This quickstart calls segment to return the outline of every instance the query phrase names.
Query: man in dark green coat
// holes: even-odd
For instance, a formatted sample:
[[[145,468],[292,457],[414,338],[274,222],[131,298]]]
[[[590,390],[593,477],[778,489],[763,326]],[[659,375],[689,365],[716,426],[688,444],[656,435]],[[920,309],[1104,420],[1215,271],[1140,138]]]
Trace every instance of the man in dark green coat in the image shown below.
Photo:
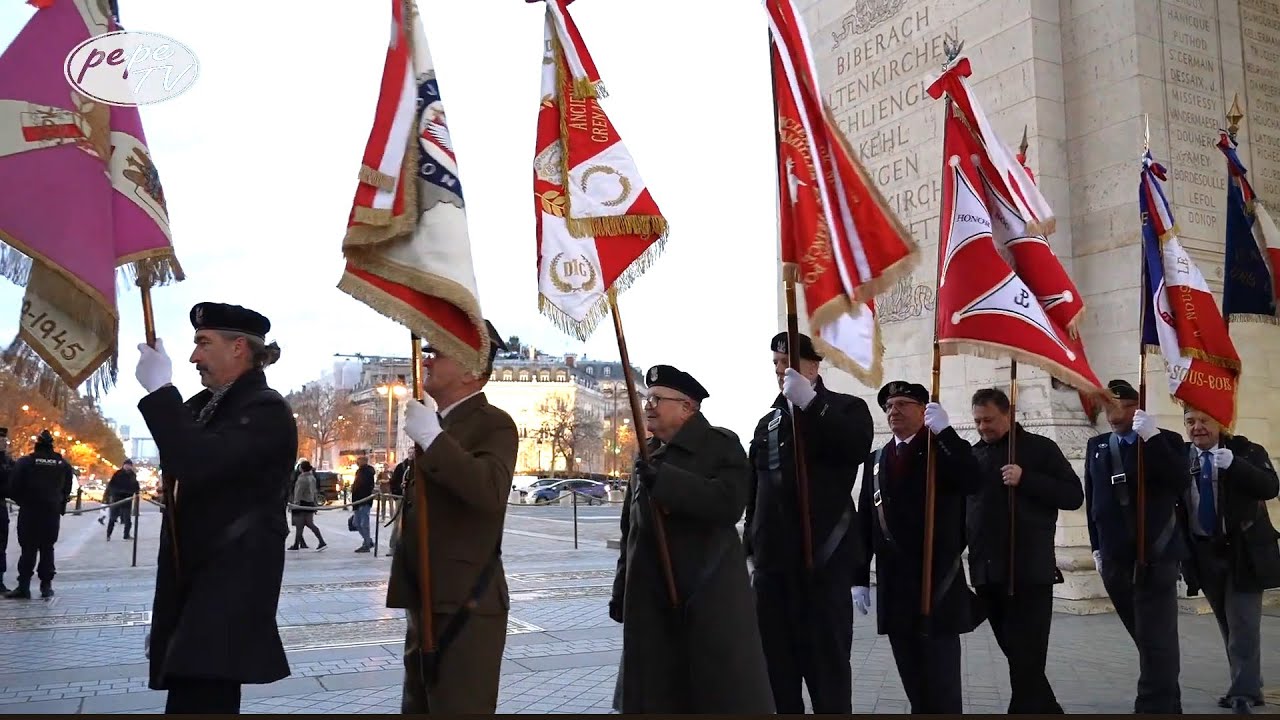
[[[660,364],[647,371],[646,426],[653,436],[649,443],[651,461],[637,460],[635,477],[629,485],[621,519],[622,547],[609,610],[613,620],[623,623],[624,648],[617,689],[617,707],[623,713],[694,713],[773,714],[774,706],[758,628],[742,542],[735,527],[746,506],[752,476],[742,444],[733,432],[710,425],[699,409],[709,393],[688,373]],[[655,530],[654,513],[660,511],[677,598],[673,608]]]

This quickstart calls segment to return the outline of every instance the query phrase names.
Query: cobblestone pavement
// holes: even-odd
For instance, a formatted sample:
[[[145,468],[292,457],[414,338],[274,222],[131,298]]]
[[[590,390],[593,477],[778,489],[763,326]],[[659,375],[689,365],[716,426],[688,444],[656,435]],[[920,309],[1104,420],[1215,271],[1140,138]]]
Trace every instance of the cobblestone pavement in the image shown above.
[[[149,621],[159,516],[150,508],[142,514],[137,567],[131,567],[132,547],[118,535],[108,543],[94,513],[64,519],[58,552],[57,596],[49,601],[0,601],[0,713],[126,713],[162,711],[165,694],[147,689],[143,640]],[[578,549],[574,549],[571,507],[511,507],[504,550],[512,603],[498,709],[502,713],[609,713],[621,642],[621,629],[605,613],[617,551],[605,549],[605,539],[617,536],[617,506],[578,508]],[[244,711],[257,713],[398,713],[404,624],[402,611],[383,608],[389,563],[384,532],[379,556],[353,553],[359,538],[345,530],[345,511],[320,512],[319,524],[330,545],[322,554],[312,549],[289,553],[278,616],[293,675],[272,685],[244,687]],[[1048,675],[1068,712],[1128,712],[1138,671],[1136,654],[1114,615],[1055,617]],[[1221,712],[1213,702],[1227,683],[1221,640],[1210,616],[1181,616],[1183,706],[1189,712]],[[874,635],[874,617],[857,618],[853,653],[854,707],[857,712],[905,713],[907,704],[886,639]],[[1003,712],[1009,696],[1005,661],[986,626],[964,638],[965,712]],[[1280,677],[1280,612],[1269,610],[1263,626],[1264,670],[1269,677]],[[18,550],[12,535],[7,560],[15,568]],[[1269,710],[1280,704],[1280,693],[1271,692]]]

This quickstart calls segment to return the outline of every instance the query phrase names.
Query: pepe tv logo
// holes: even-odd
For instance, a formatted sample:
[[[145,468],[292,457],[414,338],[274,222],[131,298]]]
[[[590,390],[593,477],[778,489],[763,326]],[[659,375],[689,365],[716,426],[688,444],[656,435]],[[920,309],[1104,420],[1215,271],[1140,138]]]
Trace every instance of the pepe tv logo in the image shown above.
[[[179,96],[193,85],[199,73],[199,63],[194,53],[185,45],[160,33],[121,30],[92,37],[76,46],[68,55],[64,63],[64,76],[72,87],[90,99],[114,106],[132,107],[157,103]]]

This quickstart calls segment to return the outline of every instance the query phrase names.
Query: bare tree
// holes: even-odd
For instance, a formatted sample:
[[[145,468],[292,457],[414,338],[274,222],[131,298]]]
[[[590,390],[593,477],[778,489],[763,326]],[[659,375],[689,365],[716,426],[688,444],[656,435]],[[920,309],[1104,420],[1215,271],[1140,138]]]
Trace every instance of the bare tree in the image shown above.
[[[301,452],[304,448],[309,458],[313,452],[318,464],[328,447],[338,441],[352,439],[354,434],[362,432],[365,425],[365,414],[351,402],[349,392],[325,383],[312,383],[286,397],[293,410],[297,422]]]
[[[539,433],[543,440],[550,443],[552,458],[563,457],[565,470],[570,473],[577,471],[577,459],[585,455],[590,459],[598,456],[603,437],[603,424],[598,414],[587,409],[572,406],[562,397],[555,397],[541,404],[538,409],[543,419]]]

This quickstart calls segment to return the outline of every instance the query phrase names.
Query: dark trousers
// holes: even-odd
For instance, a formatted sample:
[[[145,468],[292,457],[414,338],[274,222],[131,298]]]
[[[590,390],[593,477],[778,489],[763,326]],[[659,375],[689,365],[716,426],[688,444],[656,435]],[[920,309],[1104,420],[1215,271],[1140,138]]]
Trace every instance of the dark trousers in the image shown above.
[[[303,537],[303,532],[304,528],[309,528],[316,537],[318,544],[324,544],[324,540],[320,531],[314,523],[314,513],[307,513],[304,518],[300,518],[295,522],[302,523],[295,525],[295,537],[293,545],[301,547],[305,545],[305,541]]]
[[[127,540],[132,530],[132,505],[127,503],[110,508],[110,512],[109,521],[107,525],[107,535],[109,538],[118,519],[124,524],[124,532]],[[112,499],[113,502],[118,501],[131,496],[119,496]]]
[[[168,693],[165,712],[169,714],[239,714],[241,701],[241,685],[231,680],[172,677],[167,679]]]
[[[990,625],[997,642],[1007,659],[1011,689],[1011,699],[1007,709],[1009,714],[1060,714],[1064,712],[1058,702],[1045,674],[1045,670],[1052,615],[1053,585],[1031,585],[1017,586],[1012,597],[1006,585],[984,585],[977,588],[977,592],[985,607]]]
[[[890,634],[889,639],[898,671],[911,706],[911,714],[961,714],[963,710],[961,682],[961,643],[958,635],[932,635],[926,638],[915,634]]]
[[[807,686],[814,713],[851,714],[851,679],[850,658],[853,616],[849,581],[838,578],[818,581],[811,585],[797,574],[756,572],[753,579],[758,621],[776,711],[780,714],[801,714],[805,712],[801,683]]]
[[[7,570],[7,551],[9,532],[9,517],[7,501],[0,497],[0,580],[2,580],[2,576]]]
[[[1223,638],[1229,665],[1230,685],[1225,695],[1229,698],[1245,697],[1254,702],[1263,700],[1263,681],[1261,671],[1261,638],[1262,592],[1242,592],[1236,589],[1228,557],[1208,542],[1198,540],[1194,545],[1197,569],[1202,591],[1211,607]]]
[[[35,573],[43,583],[51,582],[56,573],[54,547],[58,537],[60,526],[60,515],[55,511],[34,509],[20,511],[17,523],[17,534],[21,552],[18,562],[17,574],[19,584],[29,584],[31,578]]]
[[[1179,681],[1180,665],[1178,627],[1177,583],[1179,568],[1176,562],[1152,563],[1135,586],[1133,563],[1124,563],[1104,557],[1102,561],[1102,578],[1107,592],[1121,621],[1135,643],[1139,656],[1139,677],[1133,711],[1140,713],[1182,713]]]

